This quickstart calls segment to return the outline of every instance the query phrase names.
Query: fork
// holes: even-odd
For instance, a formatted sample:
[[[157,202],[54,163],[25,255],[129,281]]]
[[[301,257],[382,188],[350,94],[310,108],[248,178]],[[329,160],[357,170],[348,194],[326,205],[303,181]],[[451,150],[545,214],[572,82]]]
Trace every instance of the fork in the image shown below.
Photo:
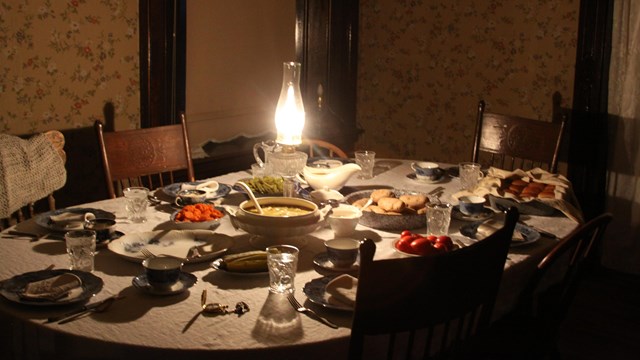
[[[195,247],[194,247],[192,251],[189,252],[192,253],[185,258],[183,258],[178,256],[166,254],[161,254],[157,255],[153,253],[149,250],[143,247],[140,251],[145,258],[159,257],[160,256],[165,257],[169,257],[177,259],[184,261],[189,261],[195,259],[196,259],[202,256]]]
[[[296,311],[300,313],[303,313],[320,321],[326,325],[337,330],[338,326],[329,320],[319,315],[312,310],[303,306],[299,303],[295,297],[293,291],[286,296],[288,300]]]

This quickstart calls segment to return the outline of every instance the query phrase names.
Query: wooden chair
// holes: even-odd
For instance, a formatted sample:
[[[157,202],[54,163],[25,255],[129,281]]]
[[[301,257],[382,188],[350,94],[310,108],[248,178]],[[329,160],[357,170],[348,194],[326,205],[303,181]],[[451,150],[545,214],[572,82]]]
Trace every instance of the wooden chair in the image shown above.
[[[306,152],[310,157],[337,157],[347,159],[348,157],[346,153],[341,149],[335,145],[325,141],[317,139],[303,138],[302,143],[299,147],[302,151]]]
[[[121,195],[124,188],[131,186],[143,186],[153,189],[167,185],[175,182],[173,174],[177,171],[186,170],[186,181],[194,181],[194,174],[185,116],[182,112],[180,124],[141,129],[110,132],[103,131],[103,124],[99,121],[94,122],[101,152],[108,192],[111,198],[115,198],[116,194]]]
[[[372,240],[366,240],[360,247],[361,264],[349,350],[349,359],[396,358],[433,358],[453,353],[462,343],[488,327],[505,262],[518,216],[516,208],[507,211],[504,226],[485,239],[470,246],[446,253],[432,256],[389,259],[374,261],[375,245]]]
[[[14,212],[8,217],[0,219],[0,231],[34,217],[39,213],[43,211],[51,211],[56,209],[55,197],[53,191],[44,198],[30,201],[24,206]],[[66,154],[64,150],[65,138],[61,132],[56,130],[52,130],[43,133],[45,138],[51,145],[54,150],[62,160],[63,164],[66,162]],[[30,159],[30,161],[43,161],[37,155],[36,158]]]
[[[518,117],[485,112],[485,102],[480,100],[478,107],[472,161],[481,163],[485,166],[493,166],[508,170],[520,169],[527,170],[538,167],[553,173],[557,172],[558,154],[566,122],[566,113],[562,115],[560,123],[540,121]]]
[[[582,279],[599,267],[598,251],[605,231],[612,218],[612,214],[604,213],[579,227],[560,241],[538,264],[535,272],[520,296],[517,308],[509,314],[492,325],[491,329],[478,342],[475,356],[479,359],[510,358],[558,358],[558,350],[556,346],[558,331],[570,308]]]

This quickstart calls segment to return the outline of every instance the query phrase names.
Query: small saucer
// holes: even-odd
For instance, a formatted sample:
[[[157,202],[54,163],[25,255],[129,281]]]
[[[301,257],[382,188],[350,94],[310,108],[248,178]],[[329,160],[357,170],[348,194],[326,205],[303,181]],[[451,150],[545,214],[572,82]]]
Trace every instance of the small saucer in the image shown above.
[[[444,175],[435,180],[420,179],[418,178],[417,177],[415,173],[409,173],[411,174],[407,174],[406,177],[412,180],[420,183],[433,184],[441,182],[445,177]]]
[[[338,275],[344,273],[356,276],[359,270],[359,265],[357,262],[349,267],[336,267],[333,263],[329,261],[327,252],[321,253],[315,256],[313,260],[314,269],[319,273],[323,275],[330,276]]]
[[[473,215],[469,215],[463,214],[460,210],[458,205],[455,205],[452,210],[451,216],[455,219],[465,221],[482,221],[490,218],[495,215],[494,211],[488,208],[483,208],[482,212],[478,214]]]
[[[181,293],[185,291],[192,286],[197,282],[197,277],[191,273],[181,272],[179,280],[174,284],[168,287],[162,288],[157,288],[150,285],[147,278],[146,274],[142,274],[137,276],[133,278],[132,282],[133,286],[149,294],[156,295],[172,295]]]

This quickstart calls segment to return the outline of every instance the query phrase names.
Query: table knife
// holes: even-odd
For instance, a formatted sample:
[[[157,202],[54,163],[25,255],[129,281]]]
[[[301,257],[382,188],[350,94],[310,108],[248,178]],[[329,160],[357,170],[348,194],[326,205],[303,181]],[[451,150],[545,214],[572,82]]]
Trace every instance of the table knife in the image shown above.
[[[61,315],[57,316],[49,317],[44,323],[49,323],[61,321],[79,314],[97,307],[106,301],[112,298],[118,299],[121,296],[117,295],[113,295],[102,300],[94,303],[88,304],[76,309]]]

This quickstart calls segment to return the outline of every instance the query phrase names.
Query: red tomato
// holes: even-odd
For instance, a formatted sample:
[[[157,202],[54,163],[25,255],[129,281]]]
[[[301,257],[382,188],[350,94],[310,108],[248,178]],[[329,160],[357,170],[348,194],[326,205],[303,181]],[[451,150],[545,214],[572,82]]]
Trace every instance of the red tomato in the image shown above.
[[[431,242],[427,239],[423,237],[421,237],[414,240],[410,243],[410,246],[412,250],[411,253],[419,255],[426,255],[432,252],[433,248]]]
[[[437,237],[434,235],[427,235],[426,238],[427,239],[431,242],[434,243],[437,241]]]
[[[409,253],[412,253],[411,243],[413,240],[409,237],[404,237],[402,238],[396,242],[395,246],[398,250]]]
[[[448,236],[444,235],[437,237],[436,243],[440,243],[444,245],[445,246],[447,250],[452,250],[454,245],[452,239]]]
[[[440,252],[444,252],[449,251],[449,250],[445,244],[441,242],[435,242],[437,243],[433,244],[433,248]]]
[[[409,230],[405,230],[403,231],[402,231],[400,235],[402,236],[400,237],[410,235],[413,233]]]

